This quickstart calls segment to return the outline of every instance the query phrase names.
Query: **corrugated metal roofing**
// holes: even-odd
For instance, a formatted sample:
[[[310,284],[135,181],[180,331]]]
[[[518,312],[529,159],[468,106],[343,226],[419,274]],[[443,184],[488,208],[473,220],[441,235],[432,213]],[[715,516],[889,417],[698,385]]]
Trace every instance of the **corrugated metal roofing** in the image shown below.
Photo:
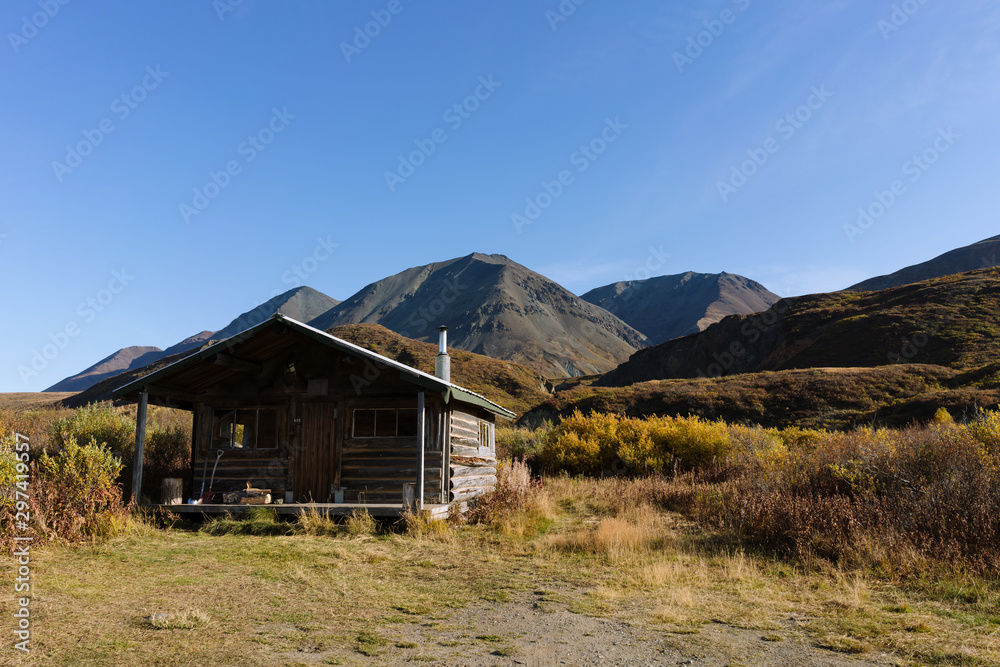
[[[439,392],[447,403],[453,398],[461,402],[477,406],[509,419],[516,418],[515,414],[477,393],[388,358],[290,318],[279,313],[265,321],[230,338],[214,344],[187,357],[116,389],[113,393],[114,399],[129,398],[145,387],[161,382],[171,380],[186,388],[197,389],[217,381],[221,370],[198,363],[239,343],[243,358],[269,358],[282,349],[291,345],[288,340],[273,340],[266,337],[257,337],[258,333],[278,323],[284,324],[314,340],[339,350],[398,370],[403,378],[427,389]],[[170,393],[170,388],[164,388],[165,393]]]

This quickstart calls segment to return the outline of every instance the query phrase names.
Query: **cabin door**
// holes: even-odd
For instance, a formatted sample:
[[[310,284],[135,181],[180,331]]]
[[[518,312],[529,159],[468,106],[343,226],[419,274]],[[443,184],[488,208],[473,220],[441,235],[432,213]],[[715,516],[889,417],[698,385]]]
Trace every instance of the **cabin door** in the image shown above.
[[[294,494],[296,502],[333,502],[333,493],[330,486],[336,481],[339,453],[336,440],[337,436],[337,406],[333,404],[308,404],[301,404],[302,412],[301,445],[295,463]]]

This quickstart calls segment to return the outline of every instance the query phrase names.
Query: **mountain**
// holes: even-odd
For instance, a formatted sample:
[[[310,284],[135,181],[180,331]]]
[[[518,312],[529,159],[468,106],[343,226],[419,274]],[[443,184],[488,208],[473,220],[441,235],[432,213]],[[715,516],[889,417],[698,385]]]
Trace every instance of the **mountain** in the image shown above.
[[[654,344],[701,331],[728,315],[753,313],[765,311],[780,298],[755,281],[730,273],[712,274],[688,272],[683,274],[656,277],[643,280],[619,282],[592,290],[583,295],[582,299],[605,309],[648,337],[648,344]]]
[[[512,362],[499,360],[463,351],[450,350],[452,379],[455,383],[472,390],[518,413],[526,411],[549,396],[544,378],[530,368]],[[433,375],[438,345],[408,339],[379,325],[357,324],[332,328],[327,333]],[[83,391],[62,401],[63,407],[76,408],[91,403],[110,400],[112,391],[147,374],[183,358],[183,353],[158,360],[145,368],[129,370],[117,376],[107,378]]]
[[[876,292],[845,291],[780,300],[764,313],[730,316],[698,333],[638,351],[626,362],[597,381],[602,386],[622,386],[654,379],[709,377],[800,368],[872,367],[903,362],[938,365],[958,370],[979,368],[996,361],[1000,348],[1000,269],[984,269],[915,283]]]
[[[113,377],[125,371],[140,368],[164,358],[197,349],[212,336],[213,332],[203,331],[165,350],[155,347],[131,347],[121,349],[89,368],[76,375],[64,379],[44,391],[49,392],[76,392],[83,391],[106,378]]]
[[[241,315],[218,332],[204,331],[163,350],[157,347],[131,347],[122,349],[80,373],[65,379],[44,391],[51,392],[83,391],[107,378],[198,349],[211,340],[222,340],[249,328],[279,312],[300,321],[306,322],[328,311],[341,302],[309,287],[299,287],[288,291]]]
[[[239,333],[268,319],[276,313],[280,313],[298,321],[306,323],[314,320],[342,303],[310,287],[305,286],[292,289],[273,298],[249,311],[242,314],[225,327],[212,335],[212,340],[223,340]]]
[[[209,340],[214,336],[214,332],[206,330],[188,338],[164,350],[161,358],[194,350],[199,349]],[[134,369],[140,366],[133,366]]]
[[[415,267],[371,284],[309,324],[324,330],[334,326],[359,323],[378,323],[408,338],[435,342],[439,325],[448,326],[450,347],[522,363],[549,377],[594,374],[612,369],[645,343],[647,337],[607,311],[576,296],[554,282],[504,256],[474,253],[465,257]]]
[[[973,244],[950,251],[928,261],[905,268],[891,274],[868,279],[847,289],[855,291],[867,291],[880,290],[926,280],[1000,265],[1000,235]]]
[[[144,347],[135,346],[121,349],[74,376],[68,377],[43,391],[48,392],[76,392],[81,391],[106,378],[111,377],[129,369],[132,364],[138,359],[148,358],[163,351],[156,347]]]

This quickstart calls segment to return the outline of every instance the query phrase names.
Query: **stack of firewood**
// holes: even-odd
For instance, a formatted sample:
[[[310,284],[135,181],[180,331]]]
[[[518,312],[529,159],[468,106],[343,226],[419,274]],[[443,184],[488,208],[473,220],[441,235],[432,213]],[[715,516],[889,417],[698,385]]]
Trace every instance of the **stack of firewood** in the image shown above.
[[[251,488],[248,482],[247,488],[236,492],[227,493],[223,493],[223,500],[224,504],[239,504],[246,505],[271,504],[271,489],[259,489]]]

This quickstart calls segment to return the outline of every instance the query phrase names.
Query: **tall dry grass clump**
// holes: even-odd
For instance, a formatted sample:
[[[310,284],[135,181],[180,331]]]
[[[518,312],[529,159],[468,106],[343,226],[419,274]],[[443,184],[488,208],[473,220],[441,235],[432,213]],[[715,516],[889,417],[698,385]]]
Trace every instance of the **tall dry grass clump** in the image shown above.
[[[282,519],[274,508],[263,506],[248,507],[240,516],[235,517],[227,513],[221,516],[207,518],[201,527],[200,532],[216,536],[225,535],[240,535],[271,536],[292,535],[295,531],[295,525]]]
[[[335,519],[327,512],[321,512],[314,507],[309,507],[298,512],[295,516],[295,522],[296,532],[304,535],[319,536],[336,536],[341,532],[341,528]]]
[[[610,564],[622,565],[633,562],[651,552],[663,553],[668,547],[675,546],[677,539],[668,515],[658,508],[648,504],[622,505],[614,515],[602,517],[595,523],[583,525],[575,530],[550,536],[545,546],[559,550],[584,553],[604,557]]]
[[[988,425],[962,426],[945,422],[899,430],[863,428],[849,433],[827,433],[818,442],[805,446],[776,445],[747,451],[732,462],[739,472],[710,490],[687,498],[687,509],[701,519],[805,559],[817,556],[849,565],[872,566],[902,571],[918,570],[927,559],[978,571],[999,569],[996,554],[1000,552],[1000,457],[984,443],[994,432]]]
[[[486,525],[499,532],[510,535],[526,536],[535,534],[555,517],[555,509],[549,496],[545,489],[533,479],[530,468],[523,460],[500,461],[497,474],[497,487],[478,500],[478,504],[469,511],[468,518],[469,523]]]

